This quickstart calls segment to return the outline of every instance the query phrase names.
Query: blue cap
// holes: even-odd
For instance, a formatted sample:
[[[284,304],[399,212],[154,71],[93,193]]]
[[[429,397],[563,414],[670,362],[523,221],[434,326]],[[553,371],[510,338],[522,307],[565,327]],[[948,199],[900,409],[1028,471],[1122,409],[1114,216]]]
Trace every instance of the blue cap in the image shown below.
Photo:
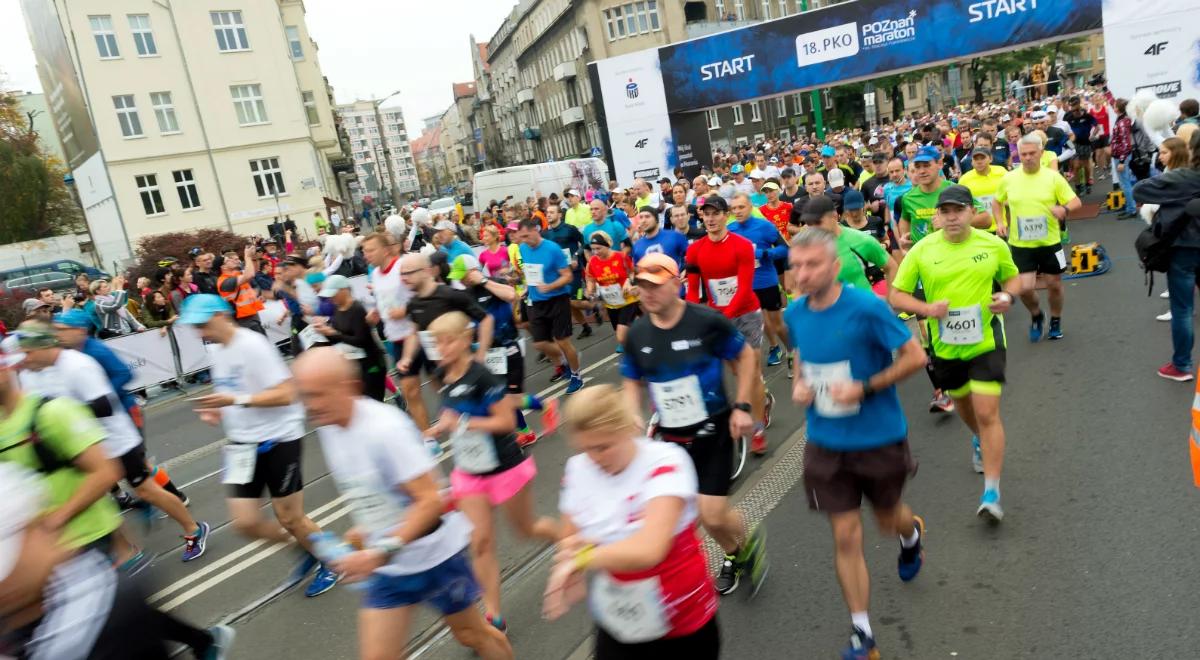
[[[733,165],[730,170],[731,174],[735,174],[744,172],[744,167],[739,163]]]
[[[941,160],[941,156],[935,147],[931,146],[921,146],[912,159],[915,162],[937,162]]]
[[[836,151],[831,145],[826,145],[821,148],[820,153],[822,157],[836,157]]]
[[[202,325],[206,323],[216,314],[231,314],[233,309],[219,296],[212,294],[194,294],[187,297],[183,303],[178,322],[187,325]]]
[[[858,189],[848,188],[842,194],[843,210],[856,210],[864,208],[865,204],[865,200],[863,195]]]
[[[52,321],[56,324],[63,325],[75,328],[86,329],[90,329],[93,325],[91,315],[82,309],[74,308],[55,314]]]

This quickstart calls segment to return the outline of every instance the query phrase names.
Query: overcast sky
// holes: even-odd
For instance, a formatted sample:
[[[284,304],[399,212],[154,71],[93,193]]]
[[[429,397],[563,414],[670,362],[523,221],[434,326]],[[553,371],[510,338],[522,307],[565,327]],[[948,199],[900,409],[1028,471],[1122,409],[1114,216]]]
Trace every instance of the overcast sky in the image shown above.
[[[385,106],[393,106],[398,100],[413,137],[419,134],[422,118],[443,112],[452,101],[451,83],[472,81],[473,76],[468,36],[472,34],[481,42],[488,40],[514,5],[514,0],[436,0],[423,2],[387,0],[306,0],[307,24],[319,47],[320,64],[334,89],[339,104],[359,98],[378,98],[400,89],[401,93]],[[0,0],[0,64],[7,89],[42,91],[18,0]]]

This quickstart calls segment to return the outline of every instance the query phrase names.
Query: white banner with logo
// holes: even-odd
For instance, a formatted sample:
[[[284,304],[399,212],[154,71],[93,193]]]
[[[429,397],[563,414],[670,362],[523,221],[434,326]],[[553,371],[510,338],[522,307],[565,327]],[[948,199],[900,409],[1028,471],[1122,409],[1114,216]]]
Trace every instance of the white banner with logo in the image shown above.
[[[133,378],[125,388],[130,391],[142,389],[148,386],[174,380],[176,376],[174,356],[169,337],[156,329],[104,340],[105,346],[112,350],[132,370]]]
[[[179,352],[180,373],[184,375],[194,373],[208,368],[212,365],[212,360],[205,343],[196,329],[192,326],[180,324],[175,324],[172,329]]]
[[[1103,11],[1105,65],[1109,88],[1116,97],[1131,98],[1142,89],[1150,89],[1160,98],[1178,100],[1200,97],[1200,24],[1196,20],[1197,6],[1195,0],[1104,0]]]
[[[615,172],[611,173],[621,186],[630,186],[635,178],[642,178],[652,183],[662,176],[672,177],[676,157],[663,80],[659,67],[659,52],[655,48],[597,61],[596,63]]]

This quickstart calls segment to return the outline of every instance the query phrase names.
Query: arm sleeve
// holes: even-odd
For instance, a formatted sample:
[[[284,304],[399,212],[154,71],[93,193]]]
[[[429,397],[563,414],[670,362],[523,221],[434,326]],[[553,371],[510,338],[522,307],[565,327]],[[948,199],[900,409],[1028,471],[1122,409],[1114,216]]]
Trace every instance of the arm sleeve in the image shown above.
[[[1055,188],[1056,198],[1060,204],[1065,204],[1076,198],[1077,196],[1070,183],[1062,176],[1055,176]]]
[[[113,415],[113,410],[110,398],[106,395],[86,402],[88,408],[96,418],[105,418]]]
[[[351,309],[347,319],[346,332],[338,331],[337,339],[358,348],[367,349],[374,343],[370,326],[366,323],[365,310],[357,303]]]
[[[622,377],[632,380],[642,380],[644,374],[628,350],[621,356],[620,371]]]
[[[872,239],[862,242],[862,250],[867,260],[881,268],[885,267],[889,256],[887,252],[877,240]]]
[[[39,437],[50,446],[59,457],[73,459],[82,453],[89,447],[102,441],[105,436],[105,431],[85,405],[67,398],[57,398],[45,403],[37,418]]]
[[[93,357],[101,366],[113,388],[119,390],[124,388],[132,380],[133,374],[128,365],[109,349],[101,344],[99,349]]]
[[[749,240],[743,239],[741,246],[729,246],[734,252],[734,259],[736,259],[738,288],[735,301],[731,301],[731,306],[736,307],[743,305],[745,297],[755,297],[753,286],[755,269],[754,246]]]
[[[786,257],[789,249],[788,244],[772,223],[769,234],[772,247],[767,250],[767,254],[771,261],[775,261]]]

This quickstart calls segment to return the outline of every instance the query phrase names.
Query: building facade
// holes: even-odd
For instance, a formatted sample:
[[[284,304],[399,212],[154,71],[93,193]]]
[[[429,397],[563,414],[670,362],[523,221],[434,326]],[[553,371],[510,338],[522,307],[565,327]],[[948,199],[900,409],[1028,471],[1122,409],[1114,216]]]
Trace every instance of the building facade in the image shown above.
[[[101,159],[86,168],[98,213],[102,205],[118,218],[127,248],[142,236],[212,227],[262,235],[275,216],[289,216],[313,236],[312,216],[343,205],[336,168],[345,158],[335,125],[328,86],[319,66],[316,43],[309,37],[302,0],[237,0],[225,3],[200,0],[22,0],[43,86],[52,96],[64,88],[79,87]],[[48,34],[61,30],[69,57],[64,57]],[[75,149],[67,147],[71,135],[61,135],[69,158]],[[93,217],[80,183],[89,225]],[[98,231],[114,234],[111,223]]]
[[[337,106],[336,110],[349,139],[354,166],[359,185],[355,203],[361,203],[363,195],[370,195],[379,200],[391,201],[394,192],[401,202],[416,196],[419,189],[416,167],[402,110],[398,107],[376,108],[380,102],[371,100],[360,100]]]

